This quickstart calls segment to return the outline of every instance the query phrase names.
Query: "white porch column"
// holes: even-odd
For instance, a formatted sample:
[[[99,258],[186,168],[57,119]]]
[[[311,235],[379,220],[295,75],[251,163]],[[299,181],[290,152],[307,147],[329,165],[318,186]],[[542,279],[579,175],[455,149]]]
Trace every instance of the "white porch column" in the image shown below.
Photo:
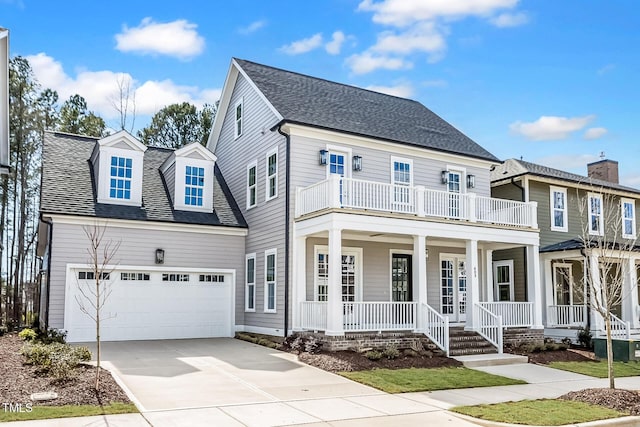
[[[601,281],[599,263],[599,256],[592,254],[588,256],[589,274],[589,278],[587,282],[587,291],[589,292],[591,301],[590,302],[592,307],[597,306],[594,302],[597,295],[602,295],[601,290]],[[596,334],[599,332],[604,332],[604,320],[597,311],[592,308],[591,311],[591,330]]]
[[[292,294],[292,327],[293,331],[298,331],[302,330],[302,318],[301,316],[302,302],[306,300],[306,236],[302,237],[296,237],[293,239],[292,258],[293,269],[292,274],[293,279]]]
[[[543,287],[540,278],[540,268],[539,245],[526,245],[527,269],[527,301],[532,302],[533,304],[533,323],[532,328],[537,329],[543,329],[544,327],[542,322],[543,302]]]
[[[632,328],[636,328],[638,324],[638,317],[637,308],[638,304],[637,281],[637,275],[635,265],[635,258],[623,259],[622,265],[624,277],[622,292],[622,320],[630,322]]]
[[[493,250],[488,249],[484,251],[485,255],[485,300],[488,302],[494,302],[494,293],[493,262]]]
[[[552,260],[547,258],[542,261],[541,265],[542,267],[545,297],[544,302],[543,300],[544,325],[549,325],[549,313],[548,306],[557,304],[554,298],[554,290],[552,264]]]
[[[341,242],[341,229],[332,227],[329,231],[328,244],[328,291],[327,314],[327,326],[326,335],[344,335],[343,322],[342,293],[342,265]]]
[[[476,330],[479,325],[477,325],[477,317],[475,314],[475,304],[479,303],[479,295],[480,293],[478,273],[478,244],[477,240],[466,240],[466,276],[467,284],[466,293],[467,297],[466,302],[466,322],[465,329],[470,330]]]
[[[418,305],[416,312],[418,316],[416,325],[418,330],[423,330],[421,311],[422,309],[422,304],[427,304],[427,270],[426,247],[426,235],[413,235],[413,281],[415,293],[415,299]]]

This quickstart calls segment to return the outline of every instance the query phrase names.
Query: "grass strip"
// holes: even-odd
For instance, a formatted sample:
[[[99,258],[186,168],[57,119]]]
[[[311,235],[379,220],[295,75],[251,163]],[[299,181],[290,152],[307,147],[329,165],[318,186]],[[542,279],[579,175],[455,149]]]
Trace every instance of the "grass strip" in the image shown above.
[[[596,362],[592,361],[570,362],[551,362],[548,366],[552,368],[559,369],[598,378],[607,378],[608,376],[607,370],[608,366],[606,361],[601,360]],[[613,361],[614,375],[616,377],[640,376],[640,363],[636,362],[629,362]]]
[[[116,403],[102,406],[88,405],[41,406],[32,406],[31,412],[23,404],[21,412],[12,412],[9,407],[5,408],[0,413],[0,422],[35,420],[61,418],[90,416],[135,413],[139,412],[134,404]]]

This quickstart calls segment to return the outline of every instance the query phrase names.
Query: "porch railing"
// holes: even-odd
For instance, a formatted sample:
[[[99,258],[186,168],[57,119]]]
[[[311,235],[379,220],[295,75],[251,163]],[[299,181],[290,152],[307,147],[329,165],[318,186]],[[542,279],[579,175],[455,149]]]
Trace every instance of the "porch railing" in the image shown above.
[[[585,305],[552,305],[547,307],[547,325],[551,327],[574,327],[586,325],[586,314],[587,310]]]
[[[348,178],[343,178],[333,174],[330,178],[307,187],[297,189],[295,217],[330,208],[345,208],[413,215],[420,217],[435,217],[518,227],[537,228],[537,202],[520,202],[481,196],[471,193],[462,194],[430,189],[420,186],[406,186]]]
[[[303,301],[301,304],[301,326],[303,329],[315,331],[324,331],[327,327],[327,302]]]
[[[529,327],[533,326],[533,302],[481,302],[478,304],[493,314],[502,317],[502,327]]]
[[[416,303],[412,302],[343,302],[343,327],[345,332],[372,331],[409,330],[415,330],[417,326],[416,323]]]
[[[447,358],[449,355],[449,349],[450,345],[449,338],[449,321],[448,317],[442,315],[429,305],[425,304],[421,304],[420,311],[423,328],[423,333],[437,346],[441,349],[446,352]]]
[[[630,322],[626,322],[619,318],[611,312],[611,334],[613,338],[624,339],[630,339]]]
[[[476,310],[474,310],[477,317],[478,333],[497,348],[499,354],[503,353],[503,333],[502,316],[494,314],[480,304],[476,303],[475,306]]]

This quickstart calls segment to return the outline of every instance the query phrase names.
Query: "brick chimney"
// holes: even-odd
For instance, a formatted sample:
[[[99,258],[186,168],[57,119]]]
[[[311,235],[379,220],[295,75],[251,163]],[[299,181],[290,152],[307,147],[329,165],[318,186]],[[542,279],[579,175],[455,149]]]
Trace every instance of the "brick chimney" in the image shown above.
[[[588,172],[588,176],[591,178],[598,179],[606,181],[617,184],[619,183],[618,162],[612,160],[605,159],[598,161],[594,162],[587,165]]]

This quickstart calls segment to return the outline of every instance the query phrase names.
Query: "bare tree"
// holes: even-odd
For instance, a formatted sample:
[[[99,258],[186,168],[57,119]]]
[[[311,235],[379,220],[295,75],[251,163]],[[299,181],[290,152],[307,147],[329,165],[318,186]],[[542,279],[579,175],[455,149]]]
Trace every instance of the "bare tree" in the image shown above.
[[[93,276],[94,286],[87,287],[77,282],[79,293],[75,297],[81,311],[91,318],[95,324],[96,330],[96,365],[95,390],[99,390],[99,385],[101,362],[101,346],[100,333],[101,321],[114,317],[114,315],[103,317],[101,312],[111,293],[111,276],[115,267],[113,263],[120,246],[121,241],[105,240],[106,224],[101,226],[96,223],[90,227],[86,225],[83,229],[89,241],[87,252],[89,257],[88,262]]]
[[[117,93],[110,97],[110,103],[119,116],[119,130],[127,130],[132,134],[135,124],[136,108],[135,87],[132,87],[132,80],[129,75],[120,73],[118,76],[116,81],[117,87]],[[130,120],[130,126],[127,125]]]
[[[590,197],[582,192],[578,192],[578,204],[581,221],[580,239],[587,257],[584,268],[588,273],[583,275],[584,302],[603,319],[606,338],[609,388],[615,388],[615,380],[613,367],[612,330],[617,330],[613,315],[616,308],[621,306],[632,290],[630,286],[625,289],[625,266],[629,266],[636,242],[635,234],[634,224],[630,218],[631,215],[635,216],[635,208],[625,206],[618,197],[606,192],[601,188],[593,186],[591,191],[596,197]]]

